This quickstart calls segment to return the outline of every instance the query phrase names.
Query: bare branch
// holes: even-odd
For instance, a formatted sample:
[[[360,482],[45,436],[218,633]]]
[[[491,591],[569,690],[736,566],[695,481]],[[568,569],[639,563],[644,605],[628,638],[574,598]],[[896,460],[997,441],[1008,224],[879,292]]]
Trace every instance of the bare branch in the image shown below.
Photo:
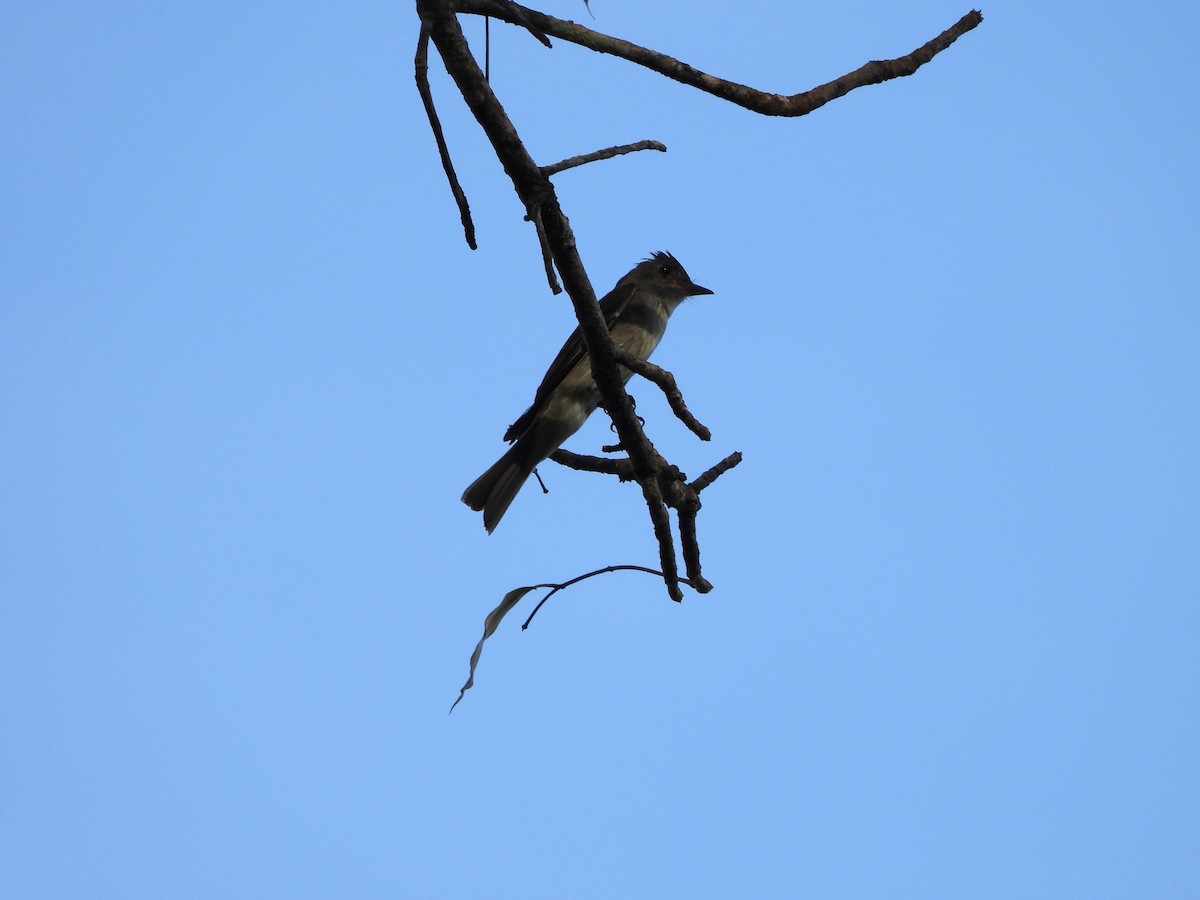
[[[723,474],[742,462],[742,453],[734,452],[693,481],[687,482],[685,477],[678,469],[659,457],[660,465],[658,487],[666,505],[677,510],[681,548],[687,579],[679,579],[679,584],[687,584],[699,593],[706,593],[712,590],[712,585],[701,573],[700,552],[697,534],[697,518],[701,505],[699,494]],[[628,459],[608,459],[581,455],[560,449],[549,457],[561,464],[577,470],[616,475],[624,481],[632,477],[632,467]]]
[[[698,494],[715,482],[718,477],[740,464],[743,458],[741,452],[735,452],[708,470],[698,478],[690,483],[690,487]]]
[[[622,481],[629,481],[635,478],[631,462],[628,458],[611,459],[577,454],[560,448],[550,455],[551,460],[571,469],[604,474],[615,475]]]
[[[742,454],[734,452],[694,481],[687,483],[684,476],[675,467],[668,467],[666,472],[675,478],[664,484],[664,492],[667,504],[677,510],[682,554],[688,578],[697,593],[707,593],[713,586],[702,576],[696,520],[702,505],[699,494],[722,474],[741,462]]]
[[[618,362],[660,387],[676,416],[698,437],[705,442],[711,440],[711,431],[696,419],[689,411],[672,373],[648,361],[632,355],[618,346],[616,355]]]
[[[414,62],[416,82],[436,141],[443,166],[460,213],[460,217],[464,228],[466,242],[472,250],[477,249],[474,227],[468,202],[457,178],[436,110],[428,79],[428,53],[429,33],[427,28],[423,26],[420,33],[417,51]]]
[[[697,534],[697,515],[702,505],[699,494],[706,487],[710,485],[722,474],[741,462],[741,453],[734,453],[707,471],[698,479],[688,484],[679,484],[677,494],[668,501],[677,510],[682,551],[686,572],[697,593],[707,593],[713,586],[701,574],[700,552]]]
[[[803,116],[855,89],[910,75],[964,34],[978,26],[983,20],[980,12],[973,10],[940,35],[906,56],[891,60],[873,61],[833,81],[804,92],[788,95],[764,92],[710,75],[671,57],[626,41],[501,0],[457,0],[456,7],[460,12],[492,16],[518,25],[515,10],[521,9],[526,19],[547,34],[605,53],[620,57],[670,78],[761,114],[788,117]]]
[[[587,154],[576,156],[548,166],[541,167],[542,172],[547,176],[551,176],[565,170],[592,162],[612,158],[616,156],[649,149],[667,152],[666,146],[660,142],[652,140],[646,140],[635,143],[608,148]]]
[[[658,543],[663,576],[670,597],[677,602],[683,602],[683,593],[679,586],[680,582],[669,515],[660,486],[658,473],[653,473],[639,480],[649,509],[656,538]]]
[[[700,554],[696,528],[696,518],[701,505],[697,496],[693,503],[688,504],[678,510],[680,535],[685,567],[690,582],[698,593],[709,593],[712,589],[712,584],[701,575]]]

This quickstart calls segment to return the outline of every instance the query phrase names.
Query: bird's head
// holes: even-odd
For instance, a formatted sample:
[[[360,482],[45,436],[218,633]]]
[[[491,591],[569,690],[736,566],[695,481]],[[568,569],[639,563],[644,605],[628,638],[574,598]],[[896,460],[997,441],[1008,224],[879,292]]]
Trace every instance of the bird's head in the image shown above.
[[[681,300],[687,297],[714,294],[712,290],[694,283],[683,267],[673,255],[664,251],[658,251],[642,262],[631,273],[640,284],[656,289],[656,293],[676,296]]]

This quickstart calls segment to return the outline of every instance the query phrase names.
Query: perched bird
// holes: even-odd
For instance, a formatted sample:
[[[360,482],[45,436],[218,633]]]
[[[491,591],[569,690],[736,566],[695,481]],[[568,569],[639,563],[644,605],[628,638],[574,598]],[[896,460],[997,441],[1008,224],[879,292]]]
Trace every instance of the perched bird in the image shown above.
[[[589,360],[580,330],[576,328],[558,353],[537,390],[532,406],[509,427],[503,439],[515,443],[501,458],[468,487],[461,498],[472,510],[483,511],[486,530],[492,532],[533,470],[581,427],[599,404],[600,395],[593,379]],[[647,359],[660,342],[671,314],[688,297],[714,293],[692,282],[680,263],[668,252],[656,252],[625,275],[599,303],[614,343],[638,358]],[[622,367],[620,372],[627,383],[633,372]]]

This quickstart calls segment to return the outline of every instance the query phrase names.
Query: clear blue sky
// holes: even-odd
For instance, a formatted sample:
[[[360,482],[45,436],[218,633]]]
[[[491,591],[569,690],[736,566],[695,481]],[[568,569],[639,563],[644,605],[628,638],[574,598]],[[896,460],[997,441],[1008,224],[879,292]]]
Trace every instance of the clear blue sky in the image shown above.
[[[9,3],[0,15],[0,506],[0,895],[13,898],[512,897],[1200,897],[1200,360],[1196,4],[993,4],[983,24],[914,77],[859,91],[801,120],[766,119],[561,41],[549,52],[519,30],[493,25],[493,84],[539,162],[651,137],[670,147],[561,174],[556,182],[598,292],[653,250],[670,249],[714,293],[680,310],[656,359],[673,371],[714,441],[698,443],[645,384],[633,385],[652,438],[692,476],[735,449],[746,461],[707,493],[699,530],[713,593],[675,605],[649,576],[613,574],[556,597],[523,634],[520,607],[486,647],[476,687],[448,717],[485,615],[511,587],[657,557],[638,493],[604,478],[544,466],[550,494],[527,488],[491,538],[458,495],[494,457],[573,321],[567,300],[547,293],[533,234],[502,171],[435,58],[434,86],[482,246],[468,251],[411,78],[417,24],[411,3]],[[959,3],[594,3],[596,28],[668,51],[707,71],[787,94],[921,45],[971,8]],[[588,453],[609,437],[598,417],[567,446]],[[591,24],[582,3],[553,0],[545,11]]]

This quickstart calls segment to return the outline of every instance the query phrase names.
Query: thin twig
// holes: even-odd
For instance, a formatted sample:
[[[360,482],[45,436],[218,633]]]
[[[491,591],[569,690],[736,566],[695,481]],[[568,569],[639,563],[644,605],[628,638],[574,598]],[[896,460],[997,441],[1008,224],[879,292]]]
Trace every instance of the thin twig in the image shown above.
[[[541,584],[532,586],[532,589],[550,588],[551,590],[540,600],[521,627],[521,630],[526,630],[534,617],[541,608],[554,594],[582,581],[597,575],[620,571],[637,571],[665,578],[663,572],[647,567],[631,564],[621,564],[608,566],[576,577],[560,584]],[[684,579],[681,583],[692,585]]]
[[[429,30],[423,23],[420,34],[414,63],[417,86],[437,144],[443,167],[459,210],[466,241],[472,250],[477,249],[475,231],[468,202],[459,182],[451,160],[448,148],[436,110],[428,78],[428,56]]]
[[[645,140],[635,143],[612,147],[573,157],[551,165],[540,167],[544,175],[551,176],[557,174],[562,171],[596,161],[603,160],[634,152],[653,149],[662,152],[667,152],[666,146],[660,142],[652,140]]]

